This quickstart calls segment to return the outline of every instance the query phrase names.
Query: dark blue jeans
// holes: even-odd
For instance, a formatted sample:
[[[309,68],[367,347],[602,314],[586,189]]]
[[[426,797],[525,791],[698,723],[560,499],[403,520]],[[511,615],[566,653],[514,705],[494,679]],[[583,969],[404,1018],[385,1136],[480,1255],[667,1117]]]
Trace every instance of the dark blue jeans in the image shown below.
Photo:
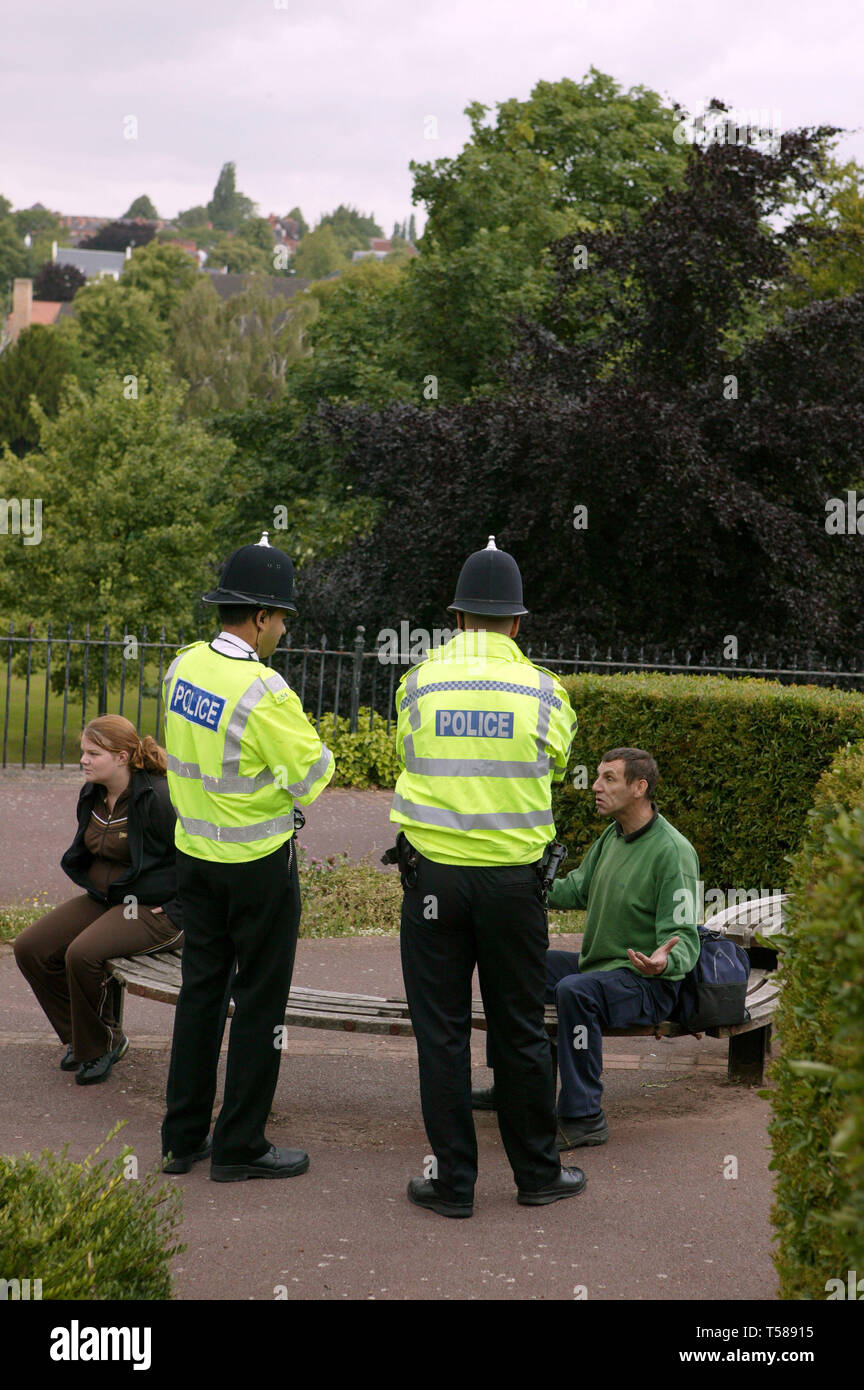
[[[546,954],[547,1002],[556,1003],[558,1016],[558,1061],[561,1085],[557,1109],[561,1118],[579,1118],[596,1113],[601,1108],[602,1090],[602,1029],[655,1025],[668,1017],[676,1001],[681,982],[639,976],[625,967],[611,971],[579,973],[579,953],[550,950]]]

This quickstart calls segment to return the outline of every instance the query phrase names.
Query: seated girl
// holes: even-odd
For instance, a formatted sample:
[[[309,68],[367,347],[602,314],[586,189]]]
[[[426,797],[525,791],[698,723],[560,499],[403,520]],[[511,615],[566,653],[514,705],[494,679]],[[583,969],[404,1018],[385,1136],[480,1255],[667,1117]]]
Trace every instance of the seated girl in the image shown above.
[[[60,1064],[62,1071],[74,1071],[77,1084],[86,1085],[106,1081],[115,1062],[126,1054],[130,1043],[112,1015],[106,959],[154,952],[182,946],[180,902],[177,897],[174,838],[175,814],[168,795],[165,752],[149,735],[141,741],[133,724],[120,715],[102,715],[88,723],[81,736],[81,765],[85,780],[77,806],[78,828],[73,842],[60,861],[64,872],[85,891],[60,905],[22,932],[14,942],[15,959],[66,1050]]]

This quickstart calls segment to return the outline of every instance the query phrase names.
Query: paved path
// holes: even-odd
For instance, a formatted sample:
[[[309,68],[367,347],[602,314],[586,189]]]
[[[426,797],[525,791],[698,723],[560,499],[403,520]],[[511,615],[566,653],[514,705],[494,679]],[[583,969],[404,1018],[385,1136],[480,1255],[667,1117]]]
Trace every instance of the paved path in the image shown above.
[[[404,1194],[408,1177],[420,1174],[428,1148],[420,1116],[414,1039],[376,1038],[291,1028],[268,1133],[275,1144],[307,1146],[312,1160],[308,1175],[277,1183],[211,1184],[204,1166],[175,1181],[184,1187],[184,1253],[175,1259],[176,1294],[181,1299],[274,1299],[283,1284],[289,1299],[571,1299],[584,1286],[589,1300],[774,1299],[777,1284],[770,1256],[767,1103],[725,1079],[725,1043],[608,1039],[605,1102],[612,1132],[608,1145],[573,1154],[590,1178],[584,1195],[540,1210],[519,1207],[493,1114],[476,1116],[481,1166],[473,1220],[453,1223],[411,1207]],[[143,1172],[156,1166],[173,1011],[168,1005],[132,998],[126,1007],[131,1050],[106,1084],[84,1089],[57,1068],[61,1050],[16,966],[9,946],[0,946],[0,1068],[0,1152],[58,1149],[69,1140],[71,1157],[82,1159],[119,1118],[129,1121],[118,1141],[132,1144]],[[401,991],[397,940],[378,939],[300,940],[295,980],[301,984],[385,994]],[[485,1081],[483,1037],[475,1034],[472,1046],[477,1076]],[[723,1178],[729,1155],[737,1158],[738,1178]]]
[[[77,768],[0,769],[0,905],[20,902],[40,892],[48,893],[46,901],[55,904],[78,890],[60,869],[60,859],[73,840],[76,828],[75,809],[83,780]],[[347,850],[354,860],[370,853],[377,859],[395,839],[395,829],[389,821],[392,791],[328,789],[305,812],[307,822],[298,839],[311,855],[318,857]]]
[[[607,1039],[605,1106],[612,1132],[608,1145],[572,1154],[590,1178],[585,1194],[543,1209],[519,1208],[494,1115],[477,1115],[480,1173],[473,1220],[453,1223],[409,1206],[404,1192],[409,1177],[420,1174],[428,1148],[420,1114],[414,1041],[291,1028],[268,1133],[274,1143],[309,1148],[311,1171],[295,1180],[214,1186],[204,1166],[175,1181],[183,1186],[187,1250],[174,1261],[175,1288],[180,1299],[289,1299],[571,1299],[584,1289],[589,1300],[775,1299],[771,1243],[766,1102],[725,1080],[726,1043],[712,1040]],[[159,1133],[173,1017],[171,1006],[131,997],[126,1008],[131,1050],[106,1084],[82,1089],[58,1068],[61,1049],[14,962],[11,946],[0,944],[0,1152],[69,1148],[72,1158],[82,1159],[120,1118],[128,1122],[115,1144],[131,1143],[144,1172],[159,1165]],[[71,839],[80,773],[75,769],[0,773],[1,902],[20,900],[44,889],[58,902],[69,886],[56,864]],[[403,993],[397,939],[300,940],[295,975],[298,985],[385,994]],[[303,840],[312,853],[381,851],[393,840],[387,817],[390,793],[335,790],[311,807]],[[477,1077],[486,1081],[483,1035],[474,1034],[472,1049]],[[738,1178],[724,1178],[730,1156],[737,1160]],[[573,938],[556,938],[555,945],[574,948]]]

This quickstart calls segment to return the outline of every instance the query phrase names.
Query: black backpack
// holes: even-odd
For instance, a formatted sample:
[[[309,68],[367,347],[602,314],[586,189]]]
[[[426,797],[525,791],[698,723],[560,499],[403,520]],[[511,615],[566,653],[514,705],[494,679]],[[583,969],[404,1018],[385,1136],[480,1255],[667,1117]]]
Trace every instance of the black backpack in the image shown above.
[[[717,1028],[738,1025],[749,1021],[750,1015],[745,1005],[751,963],[745,951],[720,932],[699,926],[698,930],[700,941],[700,954],[694,967],[682,980],[674,1013],[670,1016],[688,1032],[714,1032]]]

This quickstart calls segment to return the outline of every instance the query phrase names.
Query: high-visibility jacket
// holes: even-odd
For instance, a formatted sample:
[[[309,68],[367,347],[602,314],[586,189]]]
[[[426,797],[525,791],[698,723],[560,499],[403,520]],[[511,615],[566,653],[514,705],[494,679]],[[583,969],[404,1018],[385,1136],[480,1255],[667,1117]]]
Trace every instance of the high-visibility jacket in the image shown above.
[[[408,671],[397,690],[397,743],[401,767],[390,815],[419,853],[438,862],[471,865],[521,865],[537,861],[555,833],[551,804],[551,784],[564,778],[576,720],[565,690],[553,673],[533,664],[509,637],[483,629],[461,632],[430,654],[427,660]]]
[[[193,857],[222,862],[255,860],[271,853],[294,834],[293,801],[306,805],[315,800],[334,774],[334,758],[305,715],[298,697],[279,674],[256,660],[222,656],[204,641],[182,648],[167,671],[163,685],[169,790],[177,815],[175,847]]]

